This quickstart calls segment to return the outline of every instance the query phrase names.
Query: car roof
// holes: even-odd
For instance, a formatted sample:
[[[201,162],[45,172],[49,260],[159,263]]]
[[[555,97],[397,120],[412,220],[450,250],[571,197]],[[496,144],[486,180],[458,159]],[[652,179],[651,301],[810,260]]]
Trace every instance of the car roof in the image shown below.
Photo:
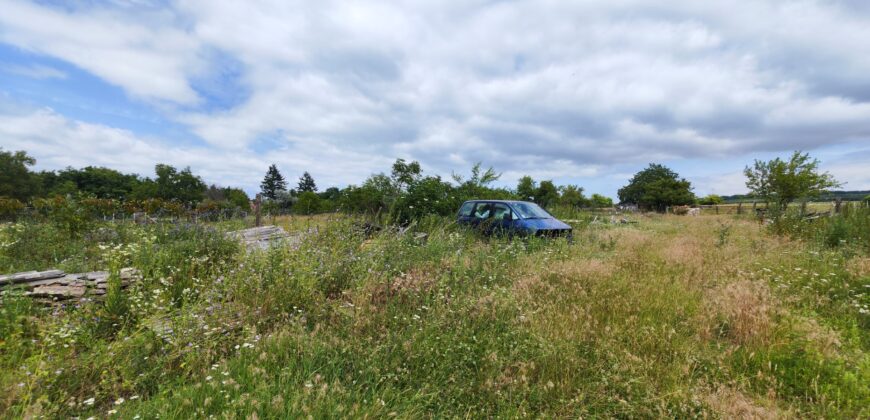
[[[476,199],[472,200],[468,200],[463,203],[477,203],[481,202],[502,203],[510,204],[519,203],[528,203],[533,204],[532,202],[519,200],[499,200],[479,199]]]

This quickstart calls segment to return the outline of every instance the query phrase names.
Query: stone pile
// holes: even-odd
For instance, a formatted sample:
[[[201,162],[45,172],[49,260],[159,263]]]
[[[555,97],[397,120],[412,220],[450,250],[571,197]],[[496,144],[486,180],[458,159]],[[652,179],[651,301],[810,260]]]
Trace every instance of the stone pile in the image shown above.
[[[47,270],[16,273],[8,275],[0,275],[0,294],[12,290],[23,290],[25,295],[37,298],[56,300],[74,299],[89,296],[99,297],[106,294],[108,287],[109,272],[102,271],[68,274],[61,270]],[[134,268],[125,268],[120,271],[121,287],[126,287],[140,278],[139,274]]]
[[[291,236],[279,226],[262,226],[226,233],[230,237],[240,239],[248,250],[263,249],[268,249],[274,243],[280,241],[288,241],[292,243],[296,243],[300,240],[300,236]]]

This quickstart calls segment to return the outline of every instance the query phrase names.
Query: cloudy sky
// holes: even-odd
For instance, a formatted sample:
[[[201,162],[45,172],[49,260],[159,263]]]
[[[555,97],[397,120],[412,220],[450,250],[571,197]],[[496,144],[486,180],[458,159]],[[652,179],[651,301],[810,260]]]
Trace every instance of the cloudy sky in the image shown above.
[[[360,182],[371,173],[385,171],[396,157],[419,160],[428,174],[464,173],[478,160],[503,172],[502,184],[513,186],[523,173],[611,195],[635,172],[652,162],[666,163],[694,183],[697,194],[744,192],[742,168],[754,159],[784,156],[796,149],[809,151],[849,189],[870,189],[870,3],[862,0],[792,1],[743,0],[599,1],[333,1],[93,0],[39,1],[0,0],[0,148],[29,151],[40,169],[101,165],[149,176],[157,162],[190,167],[208,181],[255,191],[269,163],[275,162],[289,179],[309,170],[322,188]]]

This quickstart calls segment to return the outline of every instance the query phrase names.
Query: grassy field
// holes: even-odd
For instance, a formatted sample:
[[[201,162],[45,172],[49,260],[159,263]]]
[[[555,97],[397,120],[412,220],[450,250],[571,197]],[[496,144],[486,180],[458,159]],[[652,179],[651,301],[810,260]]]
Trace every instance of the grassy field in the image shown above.
[[[55,267],[69,269],[136,266],[145,279],[130,290],[112,292],[106,301],[44,308],[12,293],[0,297],[0,408],[3,417],[118,416],[128,418],[248,417],[634,417],[792,417],[867,418],[870,414],[870,262],[866,248],[847,244],[833,248],[774,234],[751,219],[728,215],[693,217],[651,215],[633,217],[638,223],[621,225],[578,223],[574,242],[484,239],[437,219],[417,226],[429,234],[425,240],[386,231],[367,239],[347,217],[280,218],[275,222],[292,230],[310,232],[301,244],[246,255],[220,231],[240,227],[240,222],[209,226],[98,225],[80,239],[68,239],[48,225],[8,224],[0,229],[0,266],[6,271]]]

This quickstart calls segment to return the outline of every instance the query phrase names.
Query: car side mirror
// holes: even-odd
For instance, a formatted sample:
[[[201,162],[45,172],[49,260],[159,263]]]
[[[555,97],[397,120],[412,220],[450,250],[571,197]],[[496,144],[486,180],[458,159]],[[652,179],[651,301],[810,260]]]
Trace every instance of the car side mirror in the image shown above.
[[[511,221],[513,220],[512,216],[513,215],[509,212],[504,215],[503,220],[507,221]]]

